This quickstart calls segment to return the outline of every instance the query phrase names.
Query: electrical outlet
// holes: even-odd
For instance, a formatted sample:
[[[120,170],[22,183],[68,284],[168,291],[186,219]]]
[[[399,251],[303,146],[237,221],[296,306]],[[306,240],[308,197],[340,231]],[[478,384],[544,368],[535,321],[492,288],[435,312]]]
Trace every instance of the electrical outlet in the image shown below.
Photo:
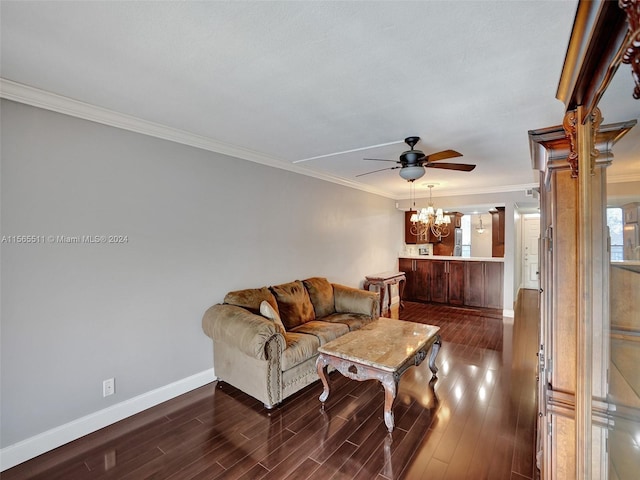
[[[114,377],[109,379],[103,381],[103,397],[106,397],[114,394],[115,392],[115,381]]]

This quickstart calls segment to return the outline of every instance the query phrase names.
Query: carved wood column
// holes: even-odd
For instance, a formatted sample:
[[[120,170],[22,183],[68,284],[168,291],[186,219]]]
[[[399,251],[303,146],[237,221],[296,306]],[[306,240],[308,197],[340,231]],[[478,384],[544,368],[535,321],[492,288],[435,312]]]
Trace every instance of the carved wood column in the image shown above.
[[[563,125],[529,132],[534,168],[541,171],[541,218],[542,248],[540,254],[541,264],[541,358],[539,402],[541,438],[541,471],[543,479],[606,478],[607,381],[606,376],[609,355],[607,338],[602,334],[608,330],[608,301],[603,297],[608,290],[608,261],[606,227],[606,168],[611,162],[613,144],[635,125],[635,121],[598,127],[601,118],[598,112],[587,116],[583,109],[578,108],[565,116]]]
[[[604,289],[602,278],[605,270],[602,265],[593,266],[594,250],[601,250],[606,247],[602,237],[596,238],[593,234],[593,227],[600,215],[593,211],[592,178],[603,176],[600,171],[595,172],[595,161],[599,154],[595,146],[595,135],[602,120],[600,110],[596,107],[591,115],[586,116],[583,107],[579,106],[576,110],[567,112],[566,117],[570,117],[574,122],[566,122],[572,126],[566,133],[571,139],[571,151],[568,156],[572,169],[578,168],[571,174],[578,179],[577,232],[577,265],[578,291],[576,337],[576,385],[575,402],[576,427],[575,431],[576,455],[576,478],[592,478],[592,445],[605,446],[592,438],[592,417],[593,375],[597,373],[593,370],[594,342],[594,322],[600,331],[604,331],[604,320],[600,314],[594,320],[594,289],[601,293]],[[606,201],[606,197],[600,197],[599,210]],[[602,351],[597,348],[596,357],[603,359]]]

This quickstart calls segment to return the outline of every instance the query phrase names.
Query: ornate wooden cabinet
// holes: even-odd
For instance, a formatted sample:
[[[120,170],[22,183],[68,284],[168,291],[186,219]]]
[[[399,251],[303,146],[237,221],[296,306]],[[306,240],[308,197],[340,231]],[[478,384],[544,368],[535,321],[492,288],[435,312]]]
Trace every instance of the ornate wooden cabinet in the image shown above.
[[[568,112],[563,125],[529,132],[534,169],[540,171],[541,238],[540,259],[541,314],[539,336],[539,448],[542,479],[607,478],[606,443],[608,425],[607,383],[609,315],[607,297],[609,260],[606,219],[606,168],[611,162],[611,147],[634,125],[635,121],[602,126],[598,110],[588,118],[584,118],[582,108],[574,112]]]
[[[598,104],[621,63],[630,63],[636,85],[635,91],[629,91],[629,103],[640,97],[640,45],[637,41],[640,30],[640,11],[637,0],[621,0],[617,2],[579,2],[556,95],[565,105],[564,125],[529,132],[533,168],[540,172],[541,239],[540,251],[541,313],[539,334],[538,461],[542,479],[581,479],[634,478],[627,476],[621,477],[611,468],[607,440],[616,406],[610,403],[608,373],[610,362],[610,336],[608,231],[606,227],[606,169],[611,161],[613,145],[635,125],[636,120],[603,126]],[[637,475],[637,467],[630,475]]]

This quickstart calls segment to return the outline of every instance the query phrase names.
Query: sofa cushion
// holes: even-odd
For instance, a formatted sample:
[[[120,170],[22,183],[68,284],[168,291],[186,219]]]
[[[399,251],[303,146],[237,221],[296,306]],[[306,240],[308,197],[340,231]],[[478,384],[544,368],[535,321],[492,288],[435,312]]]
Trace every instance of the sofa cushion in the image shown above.
[[[357,330],[370,323],[373,321],[372,317],[368,315],[353,313],[337,313],[324,317],[322,320],[325,322],[338,323],[347,325],[350,331]]]
[[[293,282],[270,287],[278,305],[278,311],[286,330],[290,330],[302,324],[315,319],[314,310],[308,294],[302,282],[298,280]]]
[[[278,313],[278,305],[271,291],[266,286],[258,289],[247,289],[229,292],[224,299],[224,303],[245,308],[255,314],[260,314],[260,305],[262,301],[267,301]]]
[[[317,354],[317,350],[320,345],[319,339],[315,336],[301,333],[287,332],[285,335],[286,347],[282,354],[281,370],[285,371],[313,357]]]
[[[349,332],[348,324],[340,323],[335,323],[323,321],[311,321],[295,328],[292,332],[299,333],[304,333],[318,337],[321,346]]]
[[[272,307],[270,303],[265,300],[263,300],[260,305],[260,314],[264,317],[273,321],[276,326],[282,335],[286,334],[285,333],[285,329],[283,324],[277,311]]]
[[[320,318],[335,313],[333,286],[331,284],[326,278],[318,277],[314,277],[302,281],[308,293],[315,312],[315,317]]]

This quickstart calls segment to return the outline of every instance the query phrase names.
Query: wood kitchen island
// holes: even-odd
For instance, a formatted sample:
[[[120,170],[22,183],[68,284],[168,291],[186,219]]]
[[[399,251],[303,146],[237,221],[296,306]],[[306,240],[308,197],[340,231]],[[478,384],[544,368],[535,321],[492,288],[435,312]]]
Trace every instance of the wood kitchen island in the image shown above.
[[[406,283],[404,291],[404,300],[439,303],[456,306],[464,306],[503,309],[504,258],[500,257],[421,256],[412,256],[399,256],[399,270],[406,273]]]

